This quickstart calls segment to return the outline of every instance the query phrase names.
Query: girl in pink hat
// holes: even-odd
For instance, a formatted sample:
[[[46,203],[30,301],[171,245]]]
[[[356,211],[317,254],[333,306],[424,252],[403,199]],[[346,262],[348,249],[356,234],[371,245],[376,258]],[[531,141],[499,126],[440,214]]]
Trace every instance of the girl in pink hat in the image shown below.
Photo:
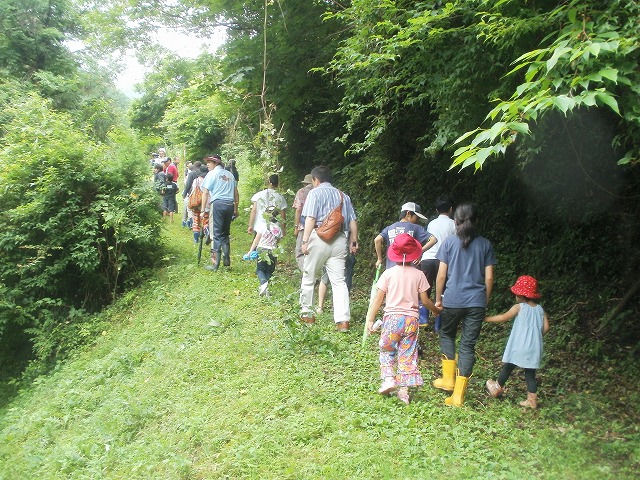
[[[525,275],[518,278],[515,284],[511,287],[511,291],[515,294],[517,303],[505,313],[484,318],[486,322],[499,323],[505,322],[515,318],[502,360],[503,366],[497,380],[487,380],[486,385],[489,396],[498,397],[504,392],[504,386],[512,372],[517,367],[523,368],[528,392],[526,400],[519,402],[521,406],[537,409],[537,391],[536,370],[539,368],[543,351],[543,336],[549,329],[548,317],[540,305],[534,300],[540,298],[537,287],[537,280],[530,276]]]
[[[413,262],[421,257],[423,248],[421,243],[410,235],[404,233],[395,237],[395,240],[388,249],[387,258],[396,265],[384,271],[377,282],[377,293],[368,310],[366,320],[366,328],[371,334],[376,314],[382,305],[386,294],[386,301],[379,344],[380,350],[379,362],[380,361],[382,384],[378,392],[385,396],[397,390],[397,398],[407,405],[410,401],[408,387],[422,386],[423,380],[418,369],[418,300],[437,315],[441,310],[435,306],[426,293],[429,287],[426,277],[421,270],[413,266]]]

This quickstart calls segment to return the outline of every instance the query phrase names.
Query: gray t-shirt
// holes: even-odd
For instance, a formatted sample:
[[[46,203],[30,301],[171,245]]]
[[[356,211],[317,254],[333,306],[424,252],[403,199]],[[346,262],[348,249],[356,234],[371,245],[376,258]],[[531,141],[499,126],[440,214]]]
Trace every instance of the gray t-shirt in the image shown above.
[[[437,259],[448,265],[446,285],[446,294],[443,298],[443,307],[453,308],[486,307],[485,267],[497,263],[491,244],[486,238],[478,236],[464,249],[460,239],[456,234],[446,238],[437,253]]]

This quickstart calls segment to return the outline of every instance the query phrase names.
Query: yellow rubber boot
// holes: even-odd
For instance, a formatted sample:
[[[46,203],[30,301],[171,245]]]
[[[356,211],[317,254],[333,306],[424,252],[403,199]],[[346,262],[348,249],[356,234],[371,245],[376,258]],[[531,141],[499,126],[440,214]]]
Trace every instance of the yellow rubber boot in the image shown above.
[[[455,384],[452,396],[445,399],[445,404],[452,406],[461,407],[464,403],[464,398],[470,377],[465,377],[458,375],[456,377]]]
[[[437,379],[433,381],[433,387],[441,389],[447,391],[452,391],[454,390],[456,370],[456,360],[450,360],[443,354],[442,367],[442,377]]]

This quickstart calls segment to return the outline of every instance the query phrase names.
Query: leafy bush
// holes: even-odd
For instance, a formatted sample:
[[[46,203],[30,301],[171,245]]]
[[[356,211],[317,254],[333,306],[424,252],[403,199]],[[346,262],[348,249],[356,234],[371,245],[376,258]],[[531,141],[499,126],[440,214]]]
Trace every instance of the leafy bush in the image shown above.
[[[68,115],[51,111],[48,102],[35,94],[18,97],[5,113],[6,123],[0,145],[0,244],[3,254],[0,260],[0,337],[8,325],[18,325],[30,332],[37,347],[37,357],[44,360],[54,355],[62,338],[65,322],[72,317],[75,325],[84,312],[92,312],[111,302],[129,273],[151,264],[154,256],[150,254],[159,231],[156,196],[143,177],[147,165],[135,152],[133,138],[121,131],[111,131],[111,146],[94,144],[86,134],[76,129]]]

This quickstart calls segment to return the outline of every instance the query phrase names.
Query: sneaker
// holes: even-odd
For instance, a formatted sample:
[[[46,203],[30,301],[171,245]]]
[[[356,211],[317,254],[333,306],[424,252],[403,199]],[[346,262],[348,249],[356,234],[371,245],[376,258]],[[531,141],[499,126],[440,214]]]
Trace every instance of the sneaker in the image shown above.
[[[266,283],[261,284],[259,290],[259,295],[262,296],[267,296],[269,295],[268,288],[268,282],[264,282]]]
[[[491,379],[486,382],[485,386],[490,396],[495,398],[501,395],[504,391],[504,387],[501,387],[497,381]]]
[[[393,392],[396,388],[396,383],[393,377],[386,377],[378,391],[379,395],[388,395]]]
[[[408,405],[410,404],[410,400],[409,396],[408,387],[404,386],[406,387],[402,387],[398,388],[397,393],[397,398],[405,404]]]

